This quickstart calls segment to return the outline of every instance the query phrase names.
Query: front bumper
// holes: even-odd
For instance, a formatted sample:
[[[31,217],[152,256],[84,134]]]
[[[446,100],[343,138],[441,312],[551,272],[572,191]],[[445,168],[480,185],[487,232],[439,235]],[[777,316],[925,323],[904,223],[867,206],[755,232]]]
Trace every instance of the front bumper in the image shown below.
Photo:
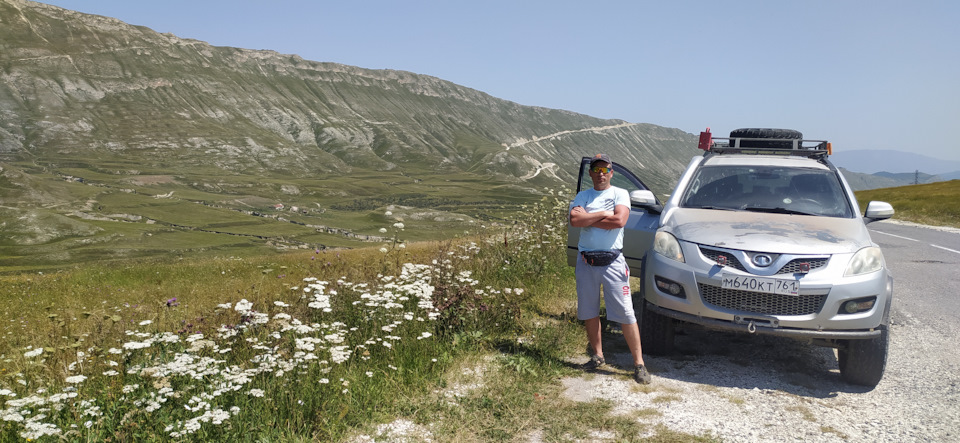
[[[880,336],[877,327],[887,322],[892,294],[892,279],[885,268],[877,272],[851,277],[842,277],[852,254],[835,254],[827,257],[822,266],[803,274],[773,274],[776,267],[806,257],[783,255],[778,263],[766,274],[754,273],[750,266],[720,266],[708,250],[705,256],[699,245],[681,242],[686,263],[681,263],[664,257],[652,251],[647,255],[646,272],[644,276],[644,296],[654,312],[664,316],[718,330],[736,331],[805,339],[866,339]],[[780,295],[723,289],[721,282],[724,275],[792,279],[800,283],[798,295]],[[875,298],[875,302],[869,310],[852,314],[844,312],[841,308],[846,301]],[[683,288],[679,296],[666,292],[657,285],[657,281],[674,283]],[[725,254],[735,257],[742,251],[724,250]],[[746,256],[740,255],[740,261],[747,261]]]
[[[648,304],[646,308],[658,314],[688,323],[697,324],[714,330],[749,333],[787,337],[795,339],[818,339],[825,340],[848,339],[867,339],[879,337],[881,333],[879,329],[845,331],[841,330],[826,331],[818,330],[790,329],[769,326],[763,323],[759,324],[752,320],[745,319],[746,323],[737,323],[729,321],[706,318],[671,310]]]

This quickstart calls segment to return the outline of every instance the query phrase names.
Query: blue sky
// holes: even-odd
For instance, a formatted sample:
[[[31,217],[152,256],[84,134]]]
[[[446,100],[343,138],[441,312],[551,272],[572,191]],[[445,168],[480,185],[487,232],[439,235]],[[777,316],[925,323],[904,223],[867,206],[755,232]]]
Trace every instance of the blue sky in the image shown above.
[[[960,87],[960,3],[954,0],[876,1],[833,0],[777,1],[563,1],[483,0],[479,1],[249,0],[52,0],[43,2],[74,10],[117,18],[125,22],[223,46],[273,50],[313,60],[377,69],[396,69],[434,76],[521,104],[563,109],[594,116],[673,127],[695,134],[709,126],[718,137],[738,127],[775,127],[799,129],[806,138],[832,140],[835,150],[876,149],[908,151],[948,160],[960,160]]]

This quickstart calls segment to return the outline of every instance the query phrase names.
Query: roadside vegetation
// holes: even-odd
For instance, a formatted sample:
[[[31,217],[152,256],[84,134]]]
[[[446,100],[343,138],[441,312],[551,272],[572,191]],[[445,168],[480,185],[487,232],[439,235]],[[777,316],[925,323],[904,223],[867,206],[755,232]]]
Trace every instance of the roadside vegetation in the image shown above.
[[[960,228],[960,180],[949,181],[890,188],[876,189],[856,192],[857,199],[861,207],[861,213],[866,207],[867,203],[874,200],[885,201],[891,204],[895,211],[894,219],[929,225]]]
[[[404,431],[422,439],[479,441],[591,439],[599,434],[614,440],[630,440],[641,434],[654,441],[710,441],[710,436],[688,435],[645,425],[640,410],[635,417],[613,416],[604,402],[580,403],[564,398],[560,377],[580,374],[569,358],[582,352],[582,330],[575,318],[573,274],[564,261],[566,196],[552,194],[525,208],[516,221],[481,230],[479,235],[446,241],[406,243],[407,226],[384,213],[381,245],[364,249],[299,251],[267,256],[156,259],[83,266],[69,270],[0,276],[0,309],[6,314],[0,330],[0,440],[81,441],[364,441],[365,436]],[[899,219],[956,227],[960,180],[936,184],[858,192],[859,201],[884,200],[894,205]],[[670,392],[663,392],[662,401],[672,401]]]
[[[0,277],[0,307],[9,319],[0,326],[0,441],[344,441],[382,433],[384,424],[405,423],[437,440],[495,441],[521,439],[534,433],[545,440],[587,439],[598,429],[618,440],[635,438],[644,426],[634,418],[606,416],[607,403],[575,403],[563,397],[559,377],[580,373],[567,359],[582,350],[581,328],[575,320],[573,276],[564,259],[566,196],[551,195],[524,209],[522,219],[504,229],[488,229],[483,235],[441,242],[404,243],[404,223],[385,224],[383,235],[392,239],[380,247],[352,250],[301,251],[266,257],[224,257],[200,260],[144,261]],[[675,441],[677,433],[656,427],[646,433]]]

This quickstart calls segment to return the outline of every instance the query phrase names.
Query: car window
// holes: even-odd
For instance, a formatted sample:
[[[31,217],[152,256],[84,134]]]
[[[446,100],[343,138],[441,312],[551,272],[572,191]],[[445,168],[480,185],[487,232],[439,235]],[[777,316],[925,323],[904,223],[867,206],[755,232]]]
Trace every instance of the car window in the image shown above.
[[[629,192],[635,190],[648,190],[649,188],[644,185],[642,181],[626,168],[615,162],[613,166],[614,173],[611,179],[611,185],[625,189]],[[592,188],[593,183],[589,175],[589,164],[585,161],[581,163],[579,185],[576,191]]]
[[[789,213],[848,218],[853,217],[853,211],[836,173],[828,170],[769,166],[715,165],[700,168],[691,180],[681,201],[681,207]]]

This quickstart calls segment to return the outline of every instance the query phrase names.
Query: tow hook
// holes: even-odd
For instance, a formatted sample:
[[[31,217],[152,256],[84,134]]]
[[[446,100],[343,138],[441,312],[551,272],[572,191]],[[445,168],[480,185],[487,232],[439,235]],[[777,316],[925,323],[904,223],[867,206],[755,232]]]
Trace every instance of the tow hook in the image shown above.
[[[768,317],[753,318],[736,315],[734,317],[734,323],[747,326],[747,332],[752,334],[756,333],[758,325],[767,328],[775,329],[780,327],[778,318]]]

